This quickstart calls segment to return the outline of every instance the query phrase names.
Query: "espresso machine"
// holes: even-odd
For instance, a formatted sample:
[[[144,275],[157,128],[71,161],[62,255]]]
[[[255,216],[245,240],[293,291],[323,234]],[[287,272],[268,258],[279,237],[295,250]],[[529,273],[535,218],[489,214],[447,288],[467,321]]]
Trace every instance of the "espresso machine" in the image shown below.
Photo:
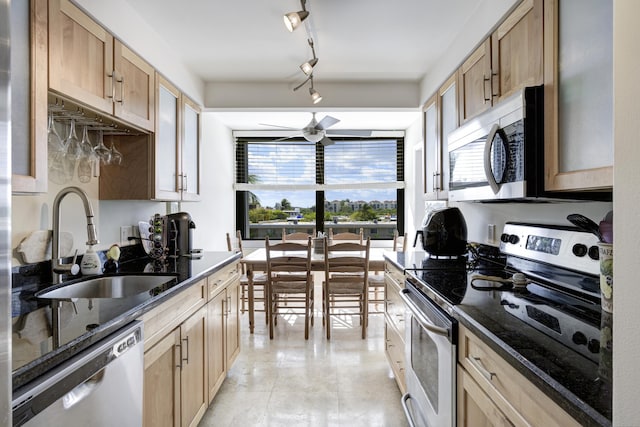
[[[194,252],[192,247],[193,231],[196,227],[190,215],[185,212],[179,212],[162,216],[157,213],[151,220],[150,234],[149,239],[153,241],[153,248],[150,253],[152,257],[158,259],[166,257],[164,256],[175,257],[186,256],[191,257]]]

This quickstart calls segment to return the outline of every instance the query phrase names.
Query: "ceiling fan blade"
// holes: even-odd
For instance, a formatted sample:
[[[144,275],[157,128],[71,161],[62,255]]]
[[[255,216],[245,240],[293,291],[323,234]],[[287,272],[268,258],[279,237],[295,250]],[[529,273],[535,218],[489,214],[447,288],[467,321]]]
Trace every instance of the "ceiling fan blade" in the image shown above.
[[[326,136],[324,136],[322,140],[319,142],[324,146],[326,146],[335,144],[335,142]]]
[[[264,123],[259,123],[259,125],[264,126],[277,127],[277,128],[293,130],[299,131],[301,129],[292,127],[284,126],[277,125]]]
[[[340,121],[340,120],[333,117],[326,115],[314,128],[324,130],[332,126]]]
[[[302,136],[303,135],[295,135],[291,136],[284,137],[277,139],[273,140],[273,142],[277,142],[284,141]]]
[[[370,136],[372,135],[372,131],[368,130],[327,130],[326,133],[329,134],[333,135],[350,136]]]

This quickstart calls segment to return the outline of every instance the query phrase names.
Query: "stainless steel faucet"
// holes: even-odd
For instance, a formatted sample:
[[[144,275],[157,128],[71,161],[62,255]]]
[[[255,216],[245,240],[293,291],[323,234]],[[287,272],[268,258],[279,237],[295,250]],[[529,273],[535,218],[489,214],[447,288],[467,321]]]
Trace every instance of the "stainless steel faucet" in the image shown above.
[[[83,203],[87,222],[87,245],[93,245],[98,244],[97,234],[93,220],[94,215],[92,207],[85,192],[81,189],[77,187],[66,187],[59,192],[56,196],[53,203],[52,258],[52,275],[54,285],[62,282],[62,274],[67,273],[77,274],[79,268],[75,261],[75,256],[72,264],[62,264],[60,260],[60,205],[65,196],[71,193],[77,194],[81,199]]]

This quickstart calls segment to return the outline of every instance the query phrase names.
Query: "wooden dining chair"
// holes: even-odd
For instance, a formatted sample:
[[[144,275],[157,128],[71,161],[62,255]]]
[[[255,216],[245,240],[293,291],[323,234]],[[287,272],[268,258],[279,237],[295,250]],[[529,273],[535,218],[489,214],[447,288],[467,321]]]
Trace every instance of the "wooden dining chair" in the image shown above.
[[[269,317],[269,331],[270,339],[273,339],[278,316],[283,313],[302,312],[304,316],[305,328],[305,339],[309,338],[310,325],[313,326],[314,294],[314,286],[311,271],[311,238],[307,238],[306,245],[299,242],[286,242],[271,244],[267,236],[265,243],[267,266],[267,297]]]
[[[370,246],[369,237],[364,244],[353,242],[341,242],[330,244],[325,237],[324,242],[325,275],[323,285],[323,323],[326,328],[327,339],[331,339],[331,316],[343,316],[347,314],[358,315],[362,330],[361,334],[363,339],[366,338],[366,333],[368,310],[368,273]]]
[[[312,234],[301,232],[286,233],[286,229],[284,227],[282,230],[282,241],[299,241],[306,242],[310,237],[313,238],[315,237],[315,228],[312,230],[314,230]]]
[[[329,242],[338,241],[353,241],[357,242],[361,245],[363,242],[363,228],[360,228],[359,233],[344,232],[333,234],[333,228],[329,228]]]
[[[254,311],[266,312],[266,294],[267,276],[265,272],[253,272],[252,282],[254,290]],[[247,312],[248,292],[249,281],[244,264],[240,262],[241,274],[240,280],[241,294],[241,313]],[[232,239],[229,233],[226,233],[226,238],[228,251],[240,252],[244,258],[244,252],[242,244],[242,236],[240,230],[237,230],[235,234],[235,239]],[[255,302],[263,302],[263,309],[255,309]],[[265,315],[267,322],[269,317]]]
[[[384,272],[378,271],[370,272],[368,277],[369,291],[369,297],[370,313],[384,313],[385,289],[385,283]],[[392,249],[395,252],[405,252],[407,241],[406,234],[400,236],[397,230],[394,230]]]

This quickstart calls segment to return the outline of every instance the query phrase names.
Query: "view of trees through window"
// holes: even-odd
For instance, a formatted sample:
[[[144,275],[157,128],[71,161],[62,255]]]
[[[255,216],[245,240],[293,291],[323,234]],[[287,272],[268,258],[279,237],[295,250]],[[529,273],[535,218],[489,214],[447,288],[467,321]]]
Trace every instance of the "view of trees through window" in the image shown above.
[[[311,232],[332,229],[334,233],[346,231],[357,232],[361,227],[365,235],[377,239],[391,239],[394,230],[402,228],[403,224],[399,223],[398,200],[403,198],[402,179],[402,158],[397,155],[403,141],[395,139],[359,141],[338,141],[333,145],[325,147],[303,141],[296,142],[285,145],[280,141],[245,142],[237,145],[237,188],[240,229],[245,230],[246,238],[261,239],[267,236],[279,238],[284,230],[288,233],[295,231]]]

